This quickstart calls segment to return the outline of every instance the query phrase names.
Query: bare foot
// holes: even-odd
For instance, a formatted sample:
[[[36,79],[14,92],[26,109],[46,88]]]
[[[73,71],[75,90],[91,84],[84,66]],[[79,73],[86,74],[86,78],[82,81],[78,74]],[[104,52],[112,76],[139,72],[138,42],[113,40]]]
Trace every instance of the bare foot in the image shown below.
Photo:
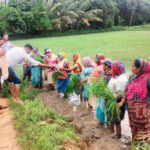
[[[17,103],[16,97],[15,99],[14,97],[12,98],[14,103]]]
[[[16,98],[16,102],[20,104],[24,104],[23,103],[19,98]]]

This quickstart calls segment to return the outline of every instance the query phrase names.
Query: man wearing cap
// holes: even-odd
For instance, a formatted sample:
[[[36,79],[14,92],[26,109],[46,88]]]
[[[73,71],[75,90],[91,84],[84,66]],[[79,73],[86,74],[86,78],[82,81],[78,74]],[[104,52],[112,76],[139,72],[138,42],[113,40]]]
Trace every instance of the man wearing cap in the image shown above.
[[[6,55],[8,60],[9,74],[8,80],[9,86],[14,102],[19,102],[19,103],[21,102],[19,98],[19,96],[21,80],[17,74],[14,70],[13,67],[17,65],[18,63],[24,59],[28,61],[31,65],[36,66],[42,67],[51,68],[50,65],[46,65],[39,62],[30,57],[30,55],[29,55],[33,49],[31,45],[30,44],[26,44],[23,48],[19,47],[15,47],[11,49],[11,50],[6,53]]]

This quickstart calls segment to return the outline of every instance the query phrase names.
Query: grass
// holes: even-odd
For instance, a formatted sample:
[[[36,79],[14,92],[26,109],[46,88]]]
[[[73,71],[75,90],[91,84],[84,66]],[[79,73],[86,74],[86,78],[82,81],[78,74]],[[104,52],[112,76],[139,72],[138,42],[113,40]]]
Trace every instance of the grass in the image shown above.
[[[15,124],[15,126],[19,134],[19,143],[22,147],[25,150],[30,150],[28,149],[37,150],[55,150],[59,149],[60,146],[61,148],[61,143],[67,139],[71,139],[78,142],[78,138],[76,134],[75,129],[69,124],[67,120],[60,116],[54,114],[54,112],[50,109],[49,109],[44,106],[42,101],[38,100],[30,101],[31,100],[26,100],[22,106],[18,105],[19,104],[10,103],[13,113],[14,120]]]
[[[126,65],[128,69],[130,69],[132,63],[135,58],[143,58],[149,60],[150,60],[149,53],[150,55],[150,30],[145,31],[143,28],[143,31],[123,31],[109,32],[92,34],[80,35],[72,36],[56,37],[42,38],[38,38],[23,40],[19,40],[13,41],[14,44],[22,46],[28,43],[32,44],[35,47],[39,48],[40,52],[44,52],[44,48],[51,48],[55,54],[57,54],[62,51],[66,52],[70,61],[72,61],[72,56],[74,53],[78,53],[82,56],[80,57],[88,56],[92,57],[94,59],[96,53],[103,53],[105,56],[114,60],[119,60],[123,61]]]
[[[16,104],[11,101],[10,100],[10,105],[13,113],[14,125],[18,132],[18,141],[21,146],[24,150],[30,150],[28,149],[37,150],[57,150],[61,147],[63,142],[67,140],[71,140],[76,142],[78,141],[78,137],[74,128],[68,121],[68,120],[58,115],[55,115],[54,111],[44,106],[43,102],[39,99],[35,99],[35,95],[41,91],[37,90],[32,90],[28,91],[26,88],[27,83],[26,82],[22,82],[20,97],[24,102],[22,105]]]
[[[11,99],[9,103],[13,114],[14,125],[16,129],[18,132],[18,142],[24,150],[57,150],[62,148],[64,146],[61,144],[68,140],[74,141],[76,143],[78,142],[79,138],[76,133],[75,129],[65,118],[55,114],[53,110],[48,108],[44,106],[43,101],[40,99],[35,99],[36,94],[40,93],[42,91],[40,90],[35,89],[27,90],[27,88],[28,82],[24,81],[22,81],[21,86],[20,99],[24,101],[23,105],[16,104],[11,101]],[[16,66],[18,67],[15,67],[16,72],[18,73],[21,78],[22,74],[22,71],[21,66]],[[7,86],[4,89],[4,94],[9,92]]]

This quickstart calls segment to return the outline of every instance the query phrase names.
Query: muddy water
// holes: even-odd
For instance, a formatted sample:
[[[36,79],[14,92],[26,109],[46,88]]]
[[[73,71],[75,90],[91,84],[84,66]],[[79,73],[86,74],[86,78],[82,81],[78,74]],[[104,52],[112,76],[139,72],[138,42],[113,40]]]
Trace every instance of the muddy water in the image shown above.
[[[87,109],[87,104],[83,102],[79,103],[78,102],[74,103],[67,100],[69,99],[64,99],[60,98],[56,91],[48,91],[44,90],[46,91],[38,95],[38,97],[42,97],[46,106],[51,108],[55,110],[56,113],[70,119],[72,121],[76,128],[80,136],[84,139],[86,139],[86,142],[88,146],[87,150],[127,150],[131,149],[127,146],[126,142],[127,144],[131,139],[131,134],[129,125],[127,111],[125,117],[125,118],[122,122],[122,137],[120,140],[113,138],[114,135],[110,133],[106,127],[102,126],[100,126],[98,122],[95,118],[95,113],[92,109],[88,108]]]

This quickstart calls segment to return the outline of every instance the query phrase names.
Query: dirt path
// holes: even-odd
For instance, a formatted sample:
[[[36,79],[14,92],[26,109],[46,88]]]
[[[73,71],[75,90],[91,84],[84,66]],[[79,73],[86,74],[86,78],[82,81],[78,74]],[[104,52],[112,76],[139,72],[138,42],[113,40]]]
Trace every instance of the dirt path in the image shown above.
[[[11,112],[9,108],[5,108],[7,109],[0,110],[0,150],[20,150],[20,148],[17,143],[16,134],[15,130],[14,130],[12,121],[11,116]],[[7,99],[1,98],[0,99],[0,105],[7,106]]]
[[[55,110],[57,114],[58,114],[65,117],[70,119],[77,130],[79,135],[84,139],[85,139],[87,146],[88,144],[88,149],[86,150],[127,150],[131,149],[124,143],[126,143],[130,141],[130,131],[128,121],[128,117],[126,112],[126,116],[122,124],[123,131],[122,132],[123,136],[121,140],[115,139],[111,137],[114,136],[107,131],[109,130],[104,127],[100,127],[96,119],[95,118],[94,114],[91,109],[87,108],[85,103],[82,102],[79,106],[76,107],[75,112],[74,110],[74,106],[67,101],[69,100],[59,98],[58,93],[54,91],[48,92],[46,91],[38,95],[38,97],[43,98],[45,105]]]

